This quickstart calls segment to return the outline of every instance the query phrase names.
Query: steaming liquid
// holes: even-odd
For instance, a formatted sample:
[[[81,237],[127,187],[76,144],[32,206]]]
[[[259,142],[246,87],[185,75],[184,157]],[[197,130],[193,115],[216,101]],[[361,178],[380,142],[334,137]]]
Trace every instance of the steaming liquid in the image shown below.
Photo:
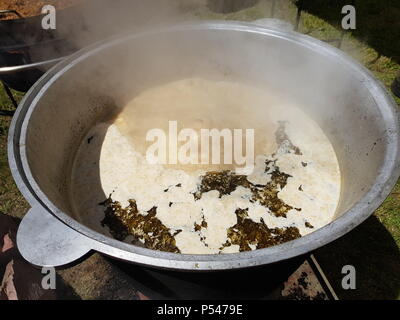
[[[305,235],[331,222],[334,217],[340,194],[340,174],[338,162],[333,147],[319,126],[299,108],[290,104],[266,91],[239,83],[210,81],[202,79],[186,79],[147,90],[135,97],[112,123],[100,123],[91,129],[83,141],[77,153],[72,173],[71,193],[76,213],[85,224],[103,233],[107,233],[107,227],[103,228],[100,223],[104,216],[104,207],[97,205],[110,195],[123,206],[128,206],[128,199],[135,199],[140,214],[147,215],[152,208],[157,207],[157,217],[173,234],[180,253],[201,254],[238,252],[240,248],[235,244],[224,246],[228,239],[227,230],[235,225],[239,219],[235,213],[238,208],[247,210],[248,218],[257,223],[264,223],[270,228],[281,228],[296,227],[301,235]],[[204,193],[197,201],[193,195],[199,188],[202,176],[209,170],[233,169],[233,165],[154,165],[146,162],[145,151],[151,143],[145,141],[148,129],[159,128],[168,133],[168,120],[176,120],[180,128],[255,129],[255,169],[246,179],[255,185],[264,185],[271,181],[274,172],[266,170],[266,163],[271,163],[287,176],[286,184],[278,189],[278,198],[292,208],[284,216],[277,216],[270,210],[256,201],[250,201],[253,195],[249,189],[239,186],[229,194],[220,195],[215,189]],[[288,139],[281,143],[277,143],[277,131],[281,121],[285,121],[285,133]],[[197,231],[194,225],[201,225],[204,220],[208,226]],[[256,249],[257,245],[251,244],[250,249]]]
[[[254,143],[255,155],[271,154],[276,148],[275,139],[271,139],[276,129],[276,125],[271,118],[271,106],[277,105],[277,101],[271,96],[261,95],[237,83],[215,82],[206,81],[201,79],[190,79],[182,81],[178,81],[171,84],[150,89],[142,93],[130,101],[115,121],[119,131],[126,137],[137,151],[144,155],[152,142],[146,142],[146,133],[153,128],[159,128],[168,135],[169,131],[169,121],[176,121],[178,134],[184,127],[194,129],[200,138],[200,129],[253,129],[255,139]],[[191,165],[178,163],[174,164],[168,162],[165,167],[187,171],[233,170],[236,163],[228,164],[222,163],[224,153],[222,140],[221,143],[221,164],[212,164],[210,151],[208,164]],[[198,145],[199,161],[201,156],[201,142],[199,139]],[[243,130],[243,150],[245,147],[245,138]],[[182,146],[186,142],[178,142],[178,148]]]

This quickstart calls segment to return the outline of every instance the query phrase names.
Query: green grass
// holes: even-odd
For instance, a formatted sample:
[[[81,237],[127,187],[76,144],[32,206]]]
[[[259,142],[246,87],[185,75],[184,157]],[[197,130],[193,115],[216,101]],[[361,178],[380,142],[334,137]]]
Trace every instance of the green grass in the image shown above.
[[[342,238],[316,251],[317,257],[340,298],[347,299],[400,299],[400,184],[398,183],[391,194],[372,217]],[[393,0],[358,0],[356,5],[358,26],[356,31],[346,33],[342,49],[358,60],[373,72],[375,76],[389,88],[400,68],[400,2]],[[322,40],[335,39],[340,36],[339,26],[341,17],[340,10],[343,4],[341,0],[305,0],[307,12],[303,12],[300,31]],[[10,118],[0,117],[0,211],[16,216],[22,216],[28,206],[18,191],[9,172],[6,155],[6,139]],[[182,9],[201,19],[221,19],[249,21],[270,16],[271,2],[267,0],[260,0],[258,4],[252,7],[228,14],[212,13],[208,8],[189,1],[183,1]],[[341,268],[347,264],[355,265],[357,273],[357,290],[341,290]],[[295,22],[296,6],[290,0],[277,0],[275,17]],[[2,109],[13,109],[4,92],[0,87],[0,105]],[[400,105],[400,98],[395,98],[396,102]]]
[[[7,151],[7,139],[8,129],[11,119],[10,117],[0,116],[0,212],[2,212],[13,216],[20,217],[25,213],[29,206],[16,187],[8,166]],[[3,88],[1,86],[0,93],[0,108],[3,110],[13,110],[14,108],[7,96]],[[23,94],[14,91],[13,93],[17,100],[19,101]]]
[[[379,222],[383,224],[392,236],[398,247],[400,248],[400,184],[398,183],[393,190],[391,194],[382,205],[379,209],[376,210],[375,215],[379,221]]]

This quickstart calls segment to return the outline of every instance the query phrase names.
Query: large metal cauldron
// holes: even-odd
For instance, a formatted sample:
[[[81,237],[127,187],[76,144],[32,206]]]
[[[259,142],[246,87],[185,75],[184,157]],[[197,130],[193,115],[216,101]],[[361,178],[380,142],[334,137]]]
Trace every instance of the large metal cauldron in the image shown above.
[[[9,139],[9,162],[19,188],[32,207],[21,223],[17,237],[18,247],[24,257],[34,265],[57,266],[72,262],[92,249],[116,258],[145,265],[180,270],[221,270],[242,268],[279,262],[301,255],[326,244],[347,233],[367,218],[386,198],[399,176],[399,118],[393,101],[367,70],[341,52],[315,39],[292,32],[284,32],[249,24],[226,22],[207,22],[181,25],[143,33],[118,37],[82,50],[54,67],[37,82],[21,103],[12,123]],[[191,76],[235,80],[275,89],[306,108],[307,112],[318,122],[332,142],[339,160],[342,177],[342,193],[335,221],[302,238],[280,245],[250,252],[218,255],[184,255],[154,251],[118,241],[97,232],[84,225],[79,215],[73,215],[68,193],[68,182],[73,158],[78,146],[88,129],[144,88]]]

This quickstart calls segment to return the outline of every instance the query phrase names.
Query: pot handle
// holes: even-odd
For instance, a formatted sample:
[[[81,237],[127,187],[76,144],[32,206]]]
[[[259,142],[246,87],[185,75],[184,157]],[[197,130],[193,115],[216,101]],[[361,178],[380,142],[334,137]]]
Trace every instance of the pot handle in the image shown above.
[[[66,265],[82,257],[90,251],[93,246],[93,240],[68,227],[62,222],[51,214],[47,212],[42,208],[34,206],[29,210],[20,223],[17,233],[17,246],[20,253],[25,260],[34,265],[42,267],[54,267]]]

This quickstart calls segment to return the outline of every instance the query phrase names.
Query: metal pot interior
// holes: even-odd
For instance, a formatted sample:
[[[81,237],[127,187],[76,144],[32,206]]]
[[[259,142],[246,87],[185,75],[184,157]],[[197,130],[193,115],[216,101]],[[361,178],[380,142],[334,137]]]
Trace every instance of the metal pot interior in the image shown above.
[[[232,25],[212,27],[184,27],[124,37],[98,45],[77,55],[59,67],[56,74],[42,89],[36,97],[25,120],[21,140],[26,163],[25,171],[32,174],[32,185],[38,195],[72,218],[94,230],[102,232],[98,217],[87,217],[84,212],[75,212],[69,196],[69,182],[72,164],[78,147],[90,128],[97,123],[119,112],[121,106],[142,90],[153,86],[191,77],[202,77],[207,79],[239,81],[248,84],[275,90],[289,99],[304,107],[305,111],[319,124],[333,145],[339,161],[342,181],[340,202],[338,206],[335,219],[339,219],[343,214],[365,198],[367,193],[376,187],[377,177],[388,169],[387,156],[396,126],[385,94],[369,83],[358,67],[346,60],[337,52],[297,34],[284,34],[270,30]],[[349,223],[348,230],[366,218],[365,213],[360,213],[360,217],[353,217]],[[94,187],[102,192],[100,183]]]

